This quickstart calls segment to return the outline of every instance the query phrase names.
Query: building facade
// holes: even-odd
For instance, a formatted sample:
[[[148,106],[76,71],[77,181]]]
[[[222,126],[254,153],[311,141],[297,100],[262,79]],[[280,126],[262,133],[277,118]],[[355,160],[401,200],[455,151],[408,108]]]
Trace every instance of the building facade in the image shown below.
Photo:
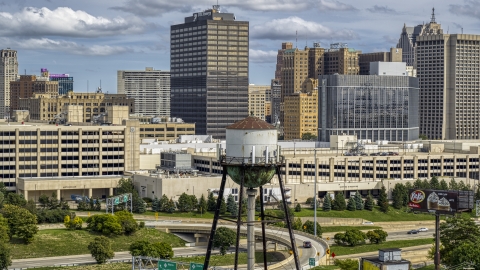
[[[415,66],[415,55],[416,39],[424,29],[425,25],[421,24],[414,27],[408,27],[404,24],[399,40],[396,47],[402,49],[402,62],[406,62],[407,66]]]
[[[170,63],[171,71],[171,116],[181,118],[187,122],[196,124],[196,133],[212,135],[216,138],[225,138],[225,127],[248,116],[248,67],[249,45],[249,23],[245,21],[237,21],[233,13],[220,13],[219,5],[214,8],[197,13],[185,18],[184,23],[171,26],[171,59]]]
[[[352,48],[348,48],[347,44],[343,43],[335,43],[330,45],[330,49],[325,50],[324,59],[324,72],[320,74],[328,75],[333,74],[355,75],[359,75],[360,71],[359,62],[359,55],[362,53]]]
[[[41,68],[41,73],[43,77],[48,77],[50,81],[57,81],[58,83],[58,95],[66,95],[69,91],[73,92],[74,91],[73,87],[74,83],[73,77],[72,77],[68,74],[50,74],[47,68]]]
[[[38,77],[34,75],[20,75],[20,77],[18,80],[10,82],[10,89],[11,95],[10,104],[10,108],[12,115],[14,110],[22,110],[20,106],[20,99],[24,99],[32,97],[35,94],[46,94],[52,98],[56,98],[58,95],[58,82],[54,81],[49,81],[49,77]]]
[[[18,68],[17,51],[9,49],[0,49],[0,56],[1,60],[0,67],[0,118],[10,118],[10,101],[11,97],[10,88],[10,82],[17,80],[18,74]]]
[[[182,135],[195,135],[195,124],[189,123],[163,122],[165,123],[161,123],[141,124],[140,127],[140,139],[155,139],[158,141],[169,141],[178,139]]]
[[[123,119],[128,119],[128,115],[134,113],[135,107],[135,100],[127,97],[125,94],[116,94],[68,92],[65,96],[53,96],[50,94],[34,94],[33,97],[20,99],[19,100],[18,110],[28,110],[30,113],[30,119],[48,122],[71,122],[76,123],[80,122],[91,123],[101,123],[108,122],[117,124],[121,123]],[[115,110],[109,114],[107,110],[113,106],[122,106],[127,113],[115,114]],[[73,114],[78,115],[77,120],[67,120],[74,119]]]
[[[360,70],[359,75],[373,75],[371,74],[370,73],[370,63],[373,62],[402,62],[402,49],[400,48],[391,48],[389,52],[385,52],[365,53],[359,54],[359,66]]]
[[[271,81],[271,92],[270,90],[271,97],[270,95],[271,112],[270,123],[276,126],[280,125],[280,116],[281,98],[282,86],[280,82],[280,81],[273,79]]]
[[[249,85],[248,106],[248,110],[249,114],[257,117],[265,121],[270,114],[270,85]]]
[[[170,117],[170,72],[168,71],[155,70],[148,66],[144,71],[124,70],[117,71],[117,94],[125,94],[127,97],[135,100],[135,113],[147,116],[151,116]]]
[[[480,35],[462,34],[444,34],[440,24],[436,23],[434,15],[430,23],[426,25],[425,31],[417,39],[416,55],[417,67],[417,77],[419,78],[420,94],[420,133],[431,139],[480,139],[480,111],[478,110],[480,103],[478,90],[480,86]]]
[[[278,50],[277,56],[277,60],[275,74],[275,80],[279,81],[280,85],[281,84],[282,78],[283,58],[283,55],[285,50],[288,50],[293,48],[293,44],[290,42],[285,42],[283,43],[282,44],[282,49]]]
[[[318,90],[317,92],[318,84],[318,80],[310,79],[307,84],[308,88],[305,92],[299,92],[285,97],[285,104],[284,140],[288,140],[301,139],[304,134],[309,133],[312,135],[316,136],[318,131]]]
[[[116,175],[123,175],[123,171],[139,169],[139,125],[138,121],[125,120],[125,126],[85,126],[41,125],[28,123],[24,124],[3,124],[0,129],[0,177],[2,182],[11,189],[15,190],[18,178],[37,177],[60,177]]]
[[[418,139],[419,134],[418,111],[418,78],[403,76],[386,76],[364,75],[353,76],[341,75],[325,75],[319,77],[319,141],[329,141],[331,135],[357,135],[358,139],[369,139],[373,141],[383,140],[396,141],[404,141]]]

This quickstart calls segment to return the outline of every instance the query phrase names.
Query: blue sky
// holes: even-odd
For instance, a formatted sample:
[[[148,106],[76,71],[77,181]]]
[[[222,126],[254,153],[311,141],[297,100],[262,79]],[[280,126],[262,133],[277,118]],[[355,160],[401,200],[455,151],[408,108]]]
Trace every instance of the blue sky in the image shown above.
[[[18,51],[20,74],[39,74],[42,67],[48,68],[51,73],[68,73],[75,78],[75,92],[83,92],[95,90],[102,80],[103,92],[116,93],[116,71],[121,69],[140,70],[149,67],[162,70],[169,70],[169,33],[170,25],[183,22],[184,17],[211,7],[217,1],[195,0],[80,0],[0,0],[0,48],[10,48]],[[289,41],[302,48],[307,44],[312,47],[313,42],[320,42],[323,47],[329,47],[330,43],[341,42],[348,43],[350,47],[366,52],[385,51],[396,45],[404,23],[413,26],[430,20],[431,8],[435,5],[437,22],[441,23],[445,32],[460,33],[480,34],[480,0],[408,0],[398,1],[362,0],[219,0],[222,11],[235,13],[237,20],[250,21],[250,84],[268,84],[274,75],[276,53],[282,42]]]

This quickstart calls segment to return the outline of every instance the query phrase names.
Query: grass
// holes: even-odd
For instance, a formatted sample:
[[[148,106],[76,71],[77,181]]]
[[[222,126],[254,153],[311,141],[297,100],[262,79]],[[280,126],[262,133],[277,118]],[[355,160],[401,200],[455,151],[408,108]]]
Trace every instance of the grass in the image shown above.
[[[227,254],[223,256],[221,255],[211,255],[209,266],[217,266],[234,265],[234,254]],[[267,262],[277,262],[285,260],[289,255],[284,252],[267,252]],[[204,263],[205,259],[205,256],[197,256],[193,257],[184,257],[174,258],[172,260],[187,263],[193,262],[196,263]],[[239,264],[247,264],[247,253],[239,253]],[[255,257],[255,263],[263,263],[263,252],[256,252]]]
[[[35,270],[59,270],[63,269],[74,270],[131,270],[132,266],[131,267],[131,263],[114,263],[110,264],[101,264],[77,266],[65,267],[43,267],[35,268]]]
[[[322,226],[322,233],[340,232],[344,232],[348,229],[369,230],[380,229],[382,229],[382,227],[376,226]]]
[[[334,265],[326,265],[328,266],[323,265],[321,266],[317,266],[313,268],[310,269],[313,270],[332,270],[341,269],[338,266]]]
[[[417,270],[433,270],[435,269],[435,265],[433,264],[432,264],[419,268],[415,269]]]
[[[33,242],[27,245],[13,239],[10,244],[12,259],[18,259],[73,255],[86,254],[90,253],[87,246],[98,234],[91,233],[85,230],[72,231],[65,229],[54,229],[50,230],[40,230],[36,236]],[[128,248],[132,242],[140,240],[148,240],[154,242],[160,241],[170,243],[174,247],[179,247],[184,246],[185,242],[176,236],[153,229],[144,228],[129,236],[114,236],[109,238],[112,242],[112,247],[115,252],[124,251],[128,251]]]
[[[379,249],[394,248],[402,248],[416,246],[429,244],[433,244],[433,239],[415,239],[411,240],[398,240],[385,242],[381,244],[367,244],[355,246],[354,247],[350,246],[342,246],[334,245],[330,246],[330,250],[335,253],[336,256],[355,254],[361,253],[378,251]]]

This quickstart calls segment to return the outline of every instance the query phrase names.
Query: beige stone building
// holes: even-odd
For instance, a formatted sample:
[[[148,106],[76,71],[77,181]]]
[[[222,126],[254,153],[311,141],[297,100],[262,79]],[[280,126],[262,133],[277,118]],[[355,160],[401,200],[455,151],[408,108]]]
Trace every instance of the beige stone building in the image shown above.
[[[15,190],[19,178],[77,177],[82,176],[105,176],[112,175],[121,176],[125,170],[136,170],[139,166],[139,147],[140,141],[139,122],[134,120],[125,120],[123,126],[76,126],[50,125],[38,123],[2,123],[0,127],[0,180],[11,190]]]
[[[286,140],[301,139],[306,132],[316,136],[318,131],[318,80],[312,79],[308,79],[306,91],[295,93],[285,97],[284,107],[285,109],[284,113],[285,117],[284,128],[284,139]]]
[[[20,104],[20,99],[23,99],[32,97],[36,94],[45,94],[51,98],[56,98],[58,95],[58,81],[49,81],[49,77],[38,77],[34,75],[20,75],[20,77],[18,80],[10,82],[10,111],[12,115],[14,110],[22,110]]]
[[[271,85],[253,85],[249,85],[248,106],[249,115],[253,115],[265,121],[267,117],[271,114],[270,103],[270,91]]]
[[[331,45],[330,49],[326,50],[324,56],[324,75],[331,75],[336,73],[344,75],[359,75],[360,71],[359,62],[359,55],[362,53],[352,48],[347,48],[346,44],[336,43]]]
[[[363,53],[359,54],[359,66],[360,70],[359,75],[370,75],[370,63],[373,62],[402,62],[402,49],[400,48],[391,48],[389,52],[381,52],[367,53]]]
[[[35,94],[31,97],[27,98],[19,99],[19,110],[29,110],[31,120],[35,120],[49,122],[64,122],[79,123],[83,122],[87,123],[94,122],[100,123],[107,122],[114,124],[121,124],[123,119],[128,119],[128,115],[134,112],[134,99],[127,98],[125,94],[84,93],[68,92],[66,96],[56,96],[49,94]]]
[[[182,135],[195,135],[195,123],[186,123],[181,119],[177,118],[165,117],[155,117],[140,115],[129,115],[130,119],[137,119],[140,123],[140,139],[154,139],[158,141],[170,141],[178,139]]]
[[[10,118],[10,97],[11,99],[10,90],[10,82],[17,80],[18,72],[18,66],[17,51],[9,48],[0,50],[0,118]]]

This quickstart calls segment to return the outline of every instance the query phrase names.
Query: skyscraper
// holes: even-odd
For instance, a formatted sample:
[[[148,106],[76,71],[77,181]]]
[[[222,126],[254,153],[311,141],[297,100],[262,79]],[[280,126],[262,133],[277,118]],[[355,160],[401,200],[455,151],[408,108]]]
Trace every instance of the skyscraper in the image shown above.
[[[440,24],[436,22],[433,11],[431,21],[417,38],[416,46],[417,75],[419,79],[420,95],[420,134],[426,135],[430,139],[480,139],[480,91],[480,35],[460,34],[444,34]]]
[[[237,21],[233,13],[220,13],[219,5],[212,8],[185,18],[184,23],[171,26],[171,58],[170,62],[171,70],[171,116],[181,118],[188,122],[196,122],[196,134],[204,134],[211,135],[217,138],[225,138],[225,127],[248,116],[248,68],[249,42],[249,23],[245,21]]]
[[[10,82],[16,80],[18,75],[18,71],[17,50],[6,49],[0,50],[0,56],[1,60],[0,67],[0,117],[5,118],[9,117],[10,113]]]
[[[414,66],[415,62],[415,52],[416,40],[424,28],[423,24],[412,27],[408,27],[404,24],[401,35],[397,44],[396,47],[402,49],[402,62],[405,62],[409,66]]]
[[[58,95],[65,95],[70,91],[74,91],[73,86],[74,80],[73,82],[73,77],[72,77],[68,74],[50,74],[47,68],[41,68],[41,71],[42,77],[47,77],[51,81],[57,81],[58,83]]]
[[[135,113],[144,115],[145,116],[157,116],[170,117],[170,72],[168,71],[155,70],[148,66],[145,70],[121,70],[117,71],[117,94],[126,94],[127,97],[135,99]]]

